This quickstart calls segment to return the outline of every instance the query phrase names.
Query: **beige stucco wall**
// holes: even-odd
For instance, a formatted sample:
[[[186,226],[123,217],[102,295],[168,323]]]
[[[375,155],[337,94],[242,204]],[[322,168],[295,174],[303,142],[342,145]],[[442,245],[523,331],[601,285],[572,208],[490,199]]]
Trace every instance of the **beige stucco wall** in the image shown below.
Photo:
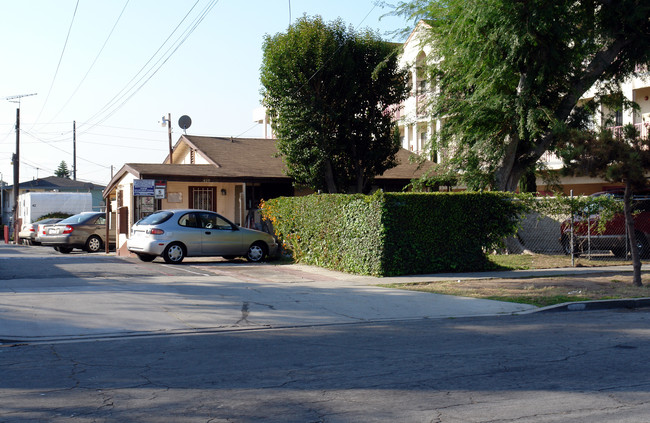
[[[208,182],[186,182],[168,181],[167,184],[166,198],[161,200],[161,209],[178,209],[189,208],[189,187],[215,187],[216,195],[216,212],[222,215],[233,222],[242,224],[245,216],[245,210],[239,217],[235,216],[236,209],[236,205],[239,200],[235,194],[235,189],[237,185],[242,186],[242,192],[246,192],[243,183]],[[134,217],[135,203],[133,195],[133,182],[135,178],[133,174],[127,173],[117,186],[117,191],[122,191],[123,199],[123,206],[129,207],[128,220],[128,233],[135,222]],[[124,249],[129,233],[122,234],[116,233],[116,238],[117,250]],[[118,210],[117,200],[113,200],[111,205],[114,212]],[[117,224],[112,227],[117,233]],[[245,208],[245,201],[241,201],[241,205]],[[221,192],[225,189],[225,195]]]

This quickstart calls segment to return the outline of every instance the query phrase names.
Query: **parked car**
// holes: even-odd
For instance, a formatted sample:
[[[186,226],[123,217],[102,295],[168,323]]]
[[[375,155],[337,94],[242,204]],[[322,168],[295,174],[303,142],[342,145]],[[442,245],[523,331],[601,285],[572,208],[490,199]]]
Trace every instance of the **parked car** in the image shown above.
[[[135,254],[143,261],[150,262],[160,255],[168,263],[181,263],[185,257],[196,256],[221,256],[228,259],[244,255],[250,262],[259,262],[270,256],[276,255],[278,251],[278,244],[273,236],[265,232],[239,227],[217,213],[205,210],[181,209],[158,211],[138,221],[132,228],[130,237],[127,241],[127,249]]]
[[[61,253],[69,253],[75,248],[82,249],[89,252],[96,252],[100,251],[104,248],[106,241],[106,215],[102,212],[84,212],[67,218],[55,224],[44,226],[40,238],[41,245],[51,246]],[[109,245],[115,244],[114,234],[110,233]]]
[[[628,241],[624,214],[618,213],[601,228],[599,226],[600,216],[596,213],[592,214],[586,213],[581,216],[575,216],[572,225],[570,220],[565,220],[561,225],[561,236],[560,240],[565,254],[571,254],[571,226],[573,226],[573,248],[574,254],[582,254],[595,251],[611,251],[616,257],[626,257],[630,250]],[[641,258],[650,258],[650,196],[644,195],[635,195],[632,200],[633,215],[637,246]],[[622,200],[622,191],[608,191],[591,195],[610,195],[615,198]]]
[[[58,222],[62,220],[62,218],[47,218],[49,219],[44,219],[31,223],[22,225],[22,227],[19,233],[19,238],[23,244],[30,245],[35,244],[39,244],[39,240],[37,239],[38,233],[38,225],[52,224]]]
[[[49,226],[54,225],[64,219],[62,218],[58,218],[53,222],[37,222],[36,229],[36,234],[34,239],[34,243],[40,245],[41,243],[41,237],[43,234],[46,227]]]

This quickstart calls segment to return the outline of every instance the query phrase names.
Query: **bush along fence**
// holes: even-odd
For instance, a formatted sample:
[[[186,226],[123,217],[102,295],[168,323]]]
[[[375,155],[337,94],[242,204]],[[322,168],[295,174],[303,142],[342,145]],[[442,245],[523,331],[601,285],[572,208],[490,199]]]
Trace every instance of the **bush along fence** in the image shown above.
[[[378,191],[372,196],[333,194],[275,198],[262,204],[262,215],[272,223],[276,234],[297,261],[352,273],[380,276],[388,276],[455,271],[476,271],[492,267],[485,253],[497,247],[505,238],[517,232],[520,216],[528,207],[524,201],[514,201],[511,194],[492,192],[432,193],[385,193]]]

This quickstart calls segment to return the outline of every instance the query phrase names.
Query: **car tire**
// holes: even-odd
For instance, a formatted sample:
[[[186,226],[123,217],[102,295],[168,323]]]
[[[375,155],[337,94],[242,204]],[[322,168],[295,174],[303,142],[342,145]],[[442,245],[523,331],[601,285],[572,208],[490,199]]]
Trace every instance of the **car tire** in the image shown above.
[[[185,247],[181,244],[176,242],[168,245],[163,252],[162,256],[166,263],[173,264],[178,264],[182,262],[185,257],[186,253]]]
[[[137,254],[138,257],[141,261],[146,262],[152,262],[156,257],[155,255],[145,254]]]
[[[261,262],[266,258],[267,254],[267,247],[263,243],[259,242],[254,242],[249,248],[246,254],[247,260],[254,263]]]
[[[95,253],[101,251],[103,244],[103,243],[100,237],[96,235],[91,235],[86,242],[85,246],[85,250],[90,253]]]
[[[64,254],[68,254],[72,252],[73,248],[64,246],[58,246],[60,247],[55,247],[59,252]]]

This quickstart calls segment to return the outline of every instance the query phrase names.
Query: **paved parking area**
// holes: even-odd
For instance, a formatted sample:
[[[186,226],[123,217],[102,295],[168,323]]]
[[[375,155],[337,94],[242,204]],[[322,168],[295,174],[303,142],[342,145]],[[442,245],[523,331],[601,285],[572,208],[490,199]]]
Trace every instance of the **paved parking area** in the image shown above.
[[[168,265],[162,262],[143,263],[136,259],[85,253],[64,255],[39,247],[0,247],[0,336],[1,342],[141,335],[253,329],[398,320],[510,314],[535,308],[526,305],[388,289],[376,286],[382,279],[357,276],[302,265],[252,264],[241,261],[190,259],[182,265]]]

